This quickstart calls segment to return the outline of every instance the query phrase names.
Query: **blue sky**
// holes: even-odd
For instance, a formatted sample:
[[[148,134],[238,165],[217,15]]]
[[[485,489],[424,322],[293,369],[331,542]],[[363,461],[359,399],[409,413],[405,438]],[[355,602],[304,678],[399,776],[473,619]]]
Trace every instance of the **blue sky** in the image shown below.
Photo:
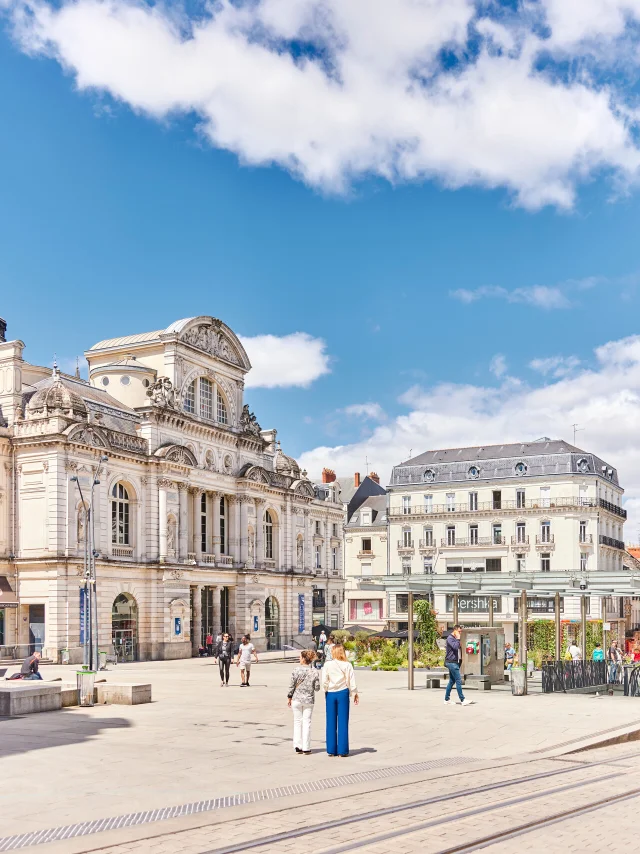
[[[534,437],[540,432],[571,438],[570,424],[584,421],[583,441],[623,469],[627,459],[640,497],[640,453],[634,444],[637,410],[620,410],[630,435],[612,442],[605,414],[636,395],[635,357],[597,359],[593,349],[636,335],[639,293],[637,164],[632,125],[624,144],[614,135],[575,143],[592,166],[575,166],[582,154],[548,151],[544,167],[532,165],[538,153],[514,137],[507,150],[522,149],[520,157],[502,168],[489,161],[506,157],[486,143],[482,161],[473,160],[473,141],[455,133],[448,146],[457,159],[442,165],[442,151],[416,169],[392,156],[387,167],[354,169],[354,151],[331,150],[322,164],[296,150],[300,168],[287,169],[286,113],[263,119],[256,111],[228,131],[219,112],[163,104],[163,80],[145,80],[148,91],[131,94],[108,64],[95,69],[62,29],[50,26],[48,47],[31,33],[15,32],[9,17],[0,36],[0,102],[4,131],[0,136],[0,314],[8,320],[10,334],[26,341],[28,360],[50,364],[53,352],[68,360],[104,337],[164,327],[176,318],[200,314],[217,315],[243,336],[301,333],[324,340],[331,370],[303,387],[251,388],[246,395],[263,426],[276,426],[286,449],[317,469],[322,461],[349,472],[368,460],[387,474],[391,463],[435,445]],[[630,44],[625,20],[606,43],[600,41],[602,69],[608,66],[607,50]],[[559,50],[583,54],[581,31],[567,35],[558,21]],[[608,372],[622,365],[624,378],[607,399]],[[552,137],[558,118],[541,116],[540,122]],[[604,390],[595,408],[590,394],[599,381]],[[540,388],[557,402],[547,409]],[[558,127],[558,147],[570,133]],[[490,138],[501,136],[500,115]],[[451,401],[468,401],[451,413]],[[434,413],[434,401],[449,401]],[[510,418],[510,400],[519,414]]]

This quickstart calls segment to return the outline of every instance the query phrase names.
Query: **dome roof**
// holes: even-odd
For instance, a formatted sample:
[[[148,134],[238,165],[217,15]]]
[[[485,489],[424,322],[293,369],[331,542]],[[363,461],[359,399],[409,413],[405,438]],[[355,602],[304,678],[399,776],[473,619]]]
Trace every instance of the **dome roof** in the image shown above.
[[[300,478],[300,469],[298,464],[295,459],[283,453],[279,441],[274,459],[275,471],[284,474],[289,475],[296,478]]]
[[[39,383],[36,391],[29,401],[27,408],[28,414],[50,414],[60,412],[69,415],[86,417],[87,409],[82,397],[64,383],[58,370],[54,367],[51,378]]]

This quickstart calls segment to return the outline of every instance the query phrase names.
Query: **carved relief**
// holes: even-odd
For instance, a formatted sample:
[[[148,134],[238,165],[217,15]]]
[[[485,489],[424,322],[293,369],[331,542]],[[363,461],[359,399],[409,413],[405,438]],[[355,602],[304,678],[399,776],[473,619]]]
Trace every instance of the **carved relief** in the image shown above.
[[[169,462],[174,462],[179,464],[193,467],[197,466],[197,460],[192,452],[188,448],[178,445],[169,448],[165,453],[164,451],[164,459]],[[158,455],[163,456],[162,452]]]
[[[304,544],[302,535],[298,535],[296,547],[297,551],[297,566],[300,570],[303,566],[304,552]]]
[[[77,541],[78,545],[85,543],[86,529],[86,510],[83,504],[78,507],[77,514]]]
[[[212,355],[237,365],[242,364],[238,353],[221,328],[221,323],[218,319],[209,324],[201,324],[186,331],[181,338],[183,342]]]
[[[216,472],[215,457],[213,451],[207,449],[205,456],[204,466],[205,470]]]
[[[86,426],[80,428],[73,433],[69,438],[71,442],[104,448],[108,447],[107,442],[101,434],[91,426]]]
[[[170,489],[174,487],[174,482],[168,479],[160,478],[158,481],[158,487],[162,489]],[[177,488],[181,488],[179,483]]]
[[[176,533],[177,525],[175,517],[173,515],[169,515],[167,521],[167,548],[169,552],[175,553],[176,543]]]
[[[183,578],[184,573],[180,570],[173,570],[171,571],[170,572],[170,577],[175,580],[179,580],[179,579]]]
[[[233,461],[231,455],[228,454],[224,456],[223,463],[223,467],[226,474],[231,474],[233,467]]]

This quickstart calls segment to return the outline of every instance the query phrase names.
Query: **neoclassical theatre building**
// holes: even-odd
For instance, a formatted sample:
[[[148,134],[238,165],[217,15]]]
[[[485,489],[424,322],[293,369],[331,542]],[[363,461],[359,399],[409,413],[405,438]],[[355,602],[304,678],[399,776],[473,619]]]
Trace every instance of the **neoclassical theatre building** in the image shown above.
[[[344,592],[342,565],[343,510],[332,484],[315,487],[293,459],[282,452],[274,429],[263,430],[243,400],[244,378],[252,366],[238,337],[219,319],[203,316],[174,322],[168,329],[100,341],[88,350],[89,382],[23,361],[24,342],[6,339],[6,323],[0,323],[0,648],[0,658],[35,646],[56,661],[68,650],[71,662],[82,660],[84,561],[87,520],[79,489],[88,497],[97,467],[103,462],[98,484],[94,489],[93,529],[95,546],[100,649],[114,647],[126,660],[190,657],[210,632],[250,633],[258,648],[274,648],[290,642],[308,643],[314,621],[340,626]]]

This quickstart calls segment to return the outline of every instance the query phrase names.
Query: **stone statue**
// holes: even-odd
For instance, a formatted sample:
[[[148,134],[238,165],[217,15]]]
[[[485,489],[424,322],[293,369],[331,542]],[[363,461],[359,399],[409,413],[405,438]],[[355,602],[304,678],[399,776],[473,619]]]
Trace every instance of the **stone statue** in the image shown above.
[[[176,521],[174,517],[170,516],[168,520],[167,527],[167,549],[170,551],[175,551],[176,537]]]
[[[77,521],[77,540],[78,544],[84,543],[85,539],[86,513],[84,506],[80,506],[78,510]]]
[[[303,539],[299,536],[297,540],[297,567],[302,569],[303,565],[304,549]]]
[[[258,436],[260,435],[261,429],[260,425],[257,421],[255,414],[250,412],[248,404],[244,404],[240,418],[240,426],[243,432],[251,435]]]
[[[146,392],[147,396],[151,399],[152,404],[159,407],[177,409],[176,393],[170,380],[166,377],[159,377],[156,381]]]
[[[252,528],[249,528],[248,533],[248,559],[251,564],[253,564],[254,558],[254,533]]]

